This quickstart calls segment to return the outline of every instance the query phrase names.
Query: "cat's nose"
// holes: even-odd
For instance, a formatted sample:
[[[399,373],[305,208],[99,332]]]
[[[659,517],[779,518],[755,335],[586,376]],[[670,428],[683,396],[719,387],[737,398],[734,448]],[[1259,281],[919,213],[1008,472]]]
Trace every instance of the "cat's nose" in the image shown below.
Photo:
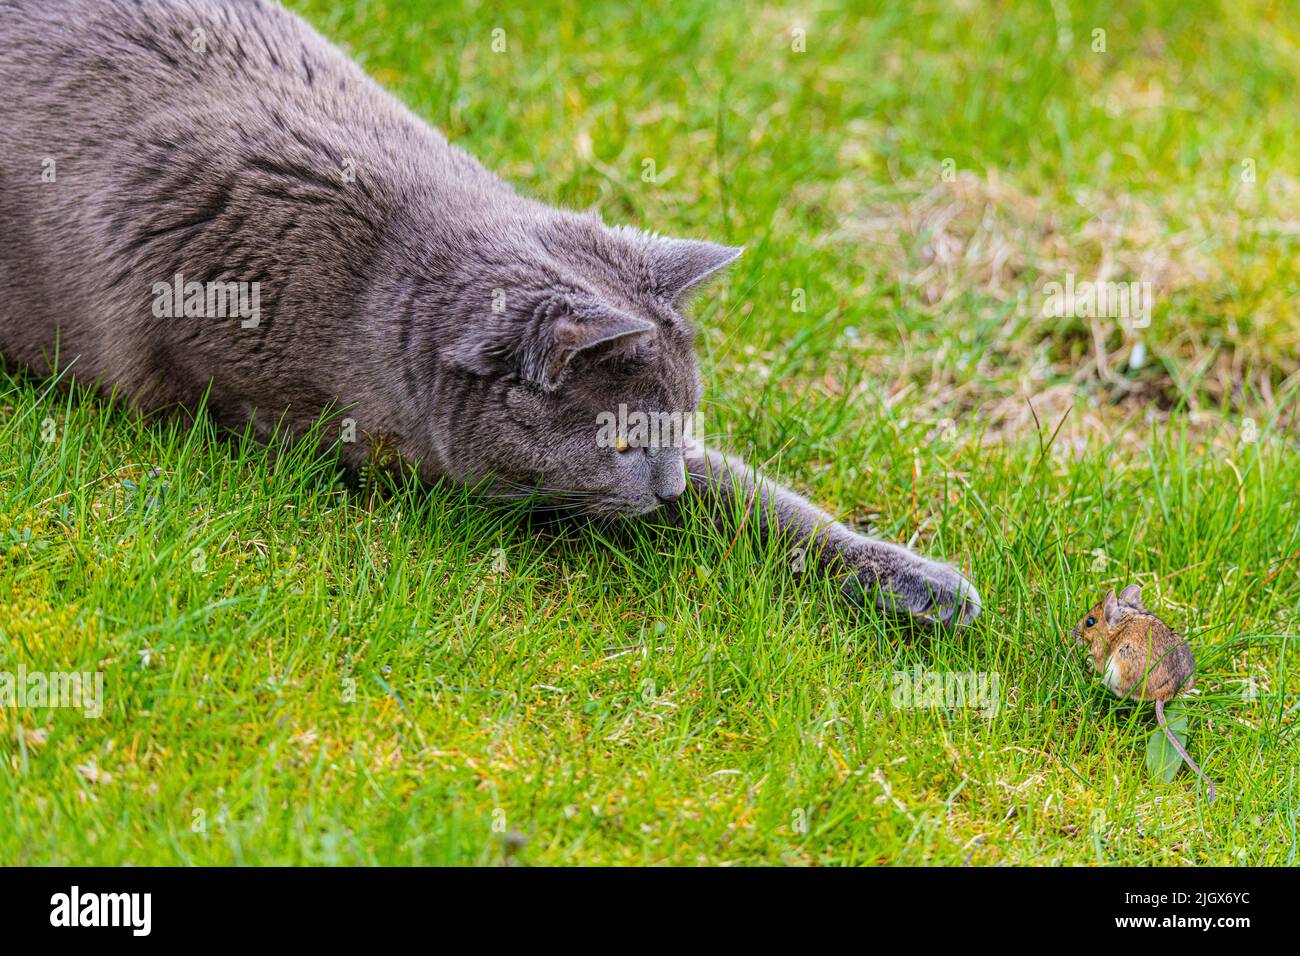
[[[660,504],[668,504],[680,498],[686,488],[686,476],[680,450],[661,451],[653,461],[650,486]]]

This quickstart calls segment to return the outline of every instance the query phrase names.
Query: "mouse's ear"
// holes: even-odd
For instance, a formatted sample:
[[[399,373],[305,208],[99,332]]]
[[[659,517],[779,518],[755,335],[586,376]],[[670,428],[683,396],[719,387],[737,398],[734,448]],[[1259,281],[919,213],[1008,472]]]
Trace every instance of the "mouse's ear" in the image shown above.
[[[1141,587],[1135,584],[1125,587],[1119,596],[1120,602],[1131,606],[1141,607]]]
[[[1116,592],[1112,589],[1107,594],[1103,602],[1103,614],[1109,626],[1115,626],[1121,618],[1123,611],[1116,597]]]

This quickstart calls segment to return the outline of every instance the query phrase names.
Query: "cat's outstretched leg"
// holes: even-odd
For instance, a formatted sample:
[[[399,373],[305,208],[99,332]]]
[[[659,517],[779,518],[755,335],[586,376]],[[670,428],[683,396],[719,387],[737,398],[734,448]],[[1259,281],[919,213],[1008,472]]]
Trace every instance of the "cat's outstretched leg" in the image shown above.
[[[779,486],[739,459],[696,445],[686,449],[685,460],[690,492],[702,499],[722,523],[735,524],[737,519],[750,521],[765,539],[805,559],[808,566],[841,580],[845,594],[856,603],[872,602],[879,608],[946,625],[968,625],[982,610],[981,598],[971,582],[950,566],[918,556],[905,548],[857,534],[794,492]]]

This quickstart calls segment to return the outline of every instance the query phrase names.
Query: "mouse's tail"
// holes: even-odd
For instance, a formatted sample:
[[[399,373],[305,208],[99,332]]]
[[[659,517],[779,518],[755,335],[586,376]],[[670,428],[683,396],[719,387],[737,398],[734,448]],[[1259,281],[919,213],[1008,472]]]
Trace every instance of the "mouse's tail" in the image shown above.
[[[1198,765],[1194,762],[1181,743],[1170,730],[1166,722],[1164,714],[1163,700],[1157,699],[1155,703],[1158,721],[1167,738],[1181,756],[1191,768],[1206,784],[1208,788],[1208,799],[1211,803],[1215,800],[1216,791],[1214,782],[1202,772]]]

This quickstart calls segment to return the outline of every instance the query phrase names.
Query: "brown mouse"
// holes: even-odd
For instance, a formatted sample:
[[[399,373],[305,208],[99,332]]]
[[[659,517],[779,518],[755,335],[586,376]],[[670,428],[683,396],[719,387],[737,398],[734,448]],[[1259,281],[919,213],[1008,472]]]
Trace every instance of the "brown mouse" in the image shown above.
[[[1164,702],[1191,689],[1195,662],[1188,642],[1142,604],[1140,586],[1130,585],[1117,595],[1113,589],[1070,631],[1075,643],[1088,646],[1090,661],[1107,688],[1123,699],[1133,698],[1141,702],[1154,702],[1158,721],[1167,738],[1196,774],[1207,783],[1210,802],[1215,799],[1215,784],[1200,769],[1169,729],[1164,716]]]

